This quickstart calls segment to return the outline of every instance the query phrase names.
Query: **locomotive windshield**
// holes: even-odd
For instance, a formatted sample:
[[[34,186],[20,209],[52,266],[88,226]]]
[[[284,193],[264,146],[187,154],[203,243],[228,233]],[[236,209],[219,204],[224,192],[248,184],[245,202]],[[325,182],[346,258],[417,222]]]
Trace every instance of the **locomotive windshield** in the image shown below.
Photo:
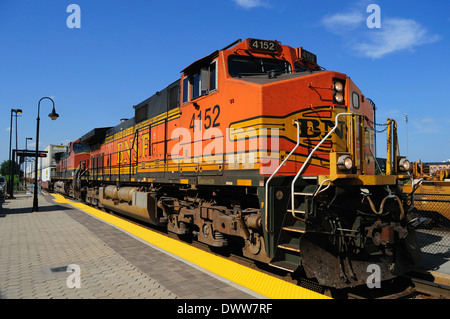
[[[234,77],[243,76],[253,75],[266,74],[270,71],[274,71],[280,73],[291,73],[291,65],[286,61],[277,59],[263,58],[251,56],[230,56],[228,60],[228,66],[229,74]]]

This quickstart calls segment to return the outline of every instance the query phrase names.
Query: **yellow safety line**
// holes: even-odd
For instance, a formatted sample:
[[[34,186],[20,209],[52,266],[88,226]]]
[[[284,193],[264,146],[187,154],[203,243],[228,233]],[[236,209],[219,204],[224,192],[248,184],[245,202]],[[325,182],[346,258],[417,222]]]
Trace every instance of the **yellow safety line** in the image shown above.
[[[117,227],[122,229],[135,236],[147,242],[201,267],[219,276],[271,299],[329,299],[329,297],[281,280],[221,257],[209,253],[155,232],[94,208],[81,203],[66,200],[63,196],[56,194],[52,194],[55,198],[55,202],[60,203],[67,203]]]

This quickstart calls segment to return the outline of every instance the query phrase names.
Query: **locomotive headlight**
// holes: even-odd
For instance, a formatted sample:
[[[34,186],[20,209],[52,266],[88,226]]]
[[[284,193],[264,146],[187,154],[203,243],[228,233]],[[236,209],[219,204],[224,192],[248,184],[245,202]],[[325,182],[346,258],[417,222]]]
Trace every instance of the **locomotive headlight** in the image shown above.
[[[353,162],[352,158],[348,155],[343,155],[339,157],[337,161],[337,165],[338,169],[344,171],[348,171],[352,169],[353,167]]]
[[[402,159],[401,157],[398,163],[398,169],[405,172],[409,171],[411,166],[409,161],[405,158],[403,157]]]
[[[337,81],[336,81],[334,85],[334,87],[336,91],[341,92],[343,91],[343,84],[341,82]]]
[[[342,103],[343,101],[343,94],[340,92],[336,92],[334,96],[335,101],[339,103]]]

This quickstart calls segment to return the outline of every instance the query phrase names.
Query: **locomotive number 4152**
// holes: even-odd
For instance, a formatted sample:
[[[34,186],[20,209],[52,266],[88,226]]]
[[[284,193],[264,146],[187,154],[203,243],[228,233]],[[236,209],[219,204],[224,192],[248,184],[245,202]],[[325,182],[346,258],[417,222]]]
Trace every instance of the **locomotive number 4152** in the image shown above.
[[[192,116],[190,123],[190,127],[194,132],[196,129],[201,130],[202,130],[201,126],[203,122],[203,124],[204,130],[208,129],[212,127],[219,127],[220,125],[219,119],[220,111],[220,105],[216,105],[212,108],[206,108],[204,113],[204,117],[202,117],[202,112],[201,110],[198,114],[194,113]],[[196,128],[196,127],[199,123],[200,126]],[[198,122],[197,124],[195,123]]]
[[[261,40],[255,39],[250,39],[250,48],[252,49],[259,50],[270,51],[274,52],[278,50],[278,45],[276,42],[272,41]]]

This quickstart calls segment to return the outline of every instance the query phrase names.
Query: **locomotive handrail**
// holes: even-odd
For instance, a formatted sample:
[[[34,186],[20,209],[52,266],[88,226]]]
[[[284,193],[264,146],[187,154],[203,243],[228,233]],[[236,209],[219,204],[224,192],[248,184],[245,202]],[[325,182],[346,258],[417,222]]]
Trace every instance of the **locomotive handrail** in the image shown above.
[[[335,125],[325,136],[315,147],[308,156],[307,158],[298,172],[291,183],[291,211],[294,216],[295,212],[295,206],[294,202],[295,196],[294,192],[295,184],[298,178],[303,172],[312,156],[315,152],[321,145],[335,130],[338,126],[338,118],[341,116],[353,115],[353,113],[340,113],[336,115],[335,121]]]
[[[271,175],[266,182],[265,189],[265,228],[268,233],[272,233],[272,231],[268,229],[268,187],[269,183],[274,176],[298,147],[300,143],[300,125],[298,121],[294,121],[294,123],[297,127],[297,143],[296,145],[286,157],[276,170]]]
[[[129,149],[130,153],[129,154],[129,160],[130,158],[129,165],[129,179],[131,182],[131,178],[132,172],[131,174],[132,166],[132,154],[134,146],[136,140],[138,135],[139,129],[136,129],[131,147]],[[138,164],[139,144],[139,139],[136,144],[137,145],[136,156],[136,173],[137,175]],[[133,175],[134,173],[134,168],[133,170]]]

